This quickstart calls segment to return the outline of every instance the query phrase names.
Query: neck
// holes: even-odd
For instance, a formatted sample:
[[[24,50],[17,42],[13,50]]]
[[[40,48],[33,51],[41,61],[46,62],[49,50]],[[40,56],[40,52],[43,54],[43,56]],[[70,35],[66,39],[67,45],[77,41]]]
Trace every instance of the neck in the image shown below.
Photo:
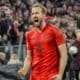
[[[46,25],[45,21],[42,21],[38,27],[41,31],[45,26]]]

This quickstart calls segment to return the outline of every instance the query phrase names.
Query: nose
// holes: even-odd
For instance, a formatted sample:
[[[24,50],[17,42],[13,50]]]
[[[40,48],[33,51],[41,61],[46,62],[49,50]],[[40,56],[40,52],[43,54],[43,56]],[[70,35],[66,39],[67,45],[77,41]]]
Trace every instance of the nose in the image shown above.
[[[34,18],[34,20],[39,18],[36,16],[32,17]]]
[[[33,20],[39,19],[38,18],[38,17],[35,13],[35,15],[33,15],[33,18],[32,16]]]
[[[32,18],[35,19],[36,19],[36,15],[32,15]]]

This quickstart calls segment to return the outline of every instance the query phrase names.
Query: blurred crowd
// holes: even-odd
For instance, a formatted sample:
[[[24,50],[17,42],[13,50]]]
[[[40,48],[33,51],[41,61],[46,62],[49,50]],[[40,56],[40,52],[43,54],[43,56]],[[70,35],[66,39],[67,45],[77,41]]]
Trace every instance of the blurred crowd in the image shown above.
[[[52,16],[57,19],[55,22],[55,24],[61,28],[62,28],[63,31],[67,29],[66,28],[70,27],[71,29],[74,28],[72,29],[80,28],[80,2],[79,0],[0,0],[0,45],[2,45],[2,46],[7,44],[10,41],[11,44],[17,44],[20,36],[20,32],[24,32],[24,33],[29,30],[29,29],[33,27],[31,22],[30,19],[30,13],[31,7],[33,3],[39,2],[44,5],[47,9],[48,10],[48,14],[46,15]],[[23,44],[25,44],[25,41],[23,41]]]
[[[35,3],[39,2],[44,5],[47,9],[48,13],[47,12],[47,16],[51,16],[53,18],[53,22],[50,24],[53,24],[59,27],[63,32],[66,39],[68,51],[69,51],[70,46],[75,42],[77,36],[76,35],[77,31],[80,32],[80,31],[78,31],[80,28],[80,0],[0,0],[0,52],[1,52],[0,55],[3,57],[0,57],[2,63],[2,60],[4,60],[5,56],[6,55],[2,54],[2,51],[5,51],[5,53],[8,53],[7,47],[5,49],[1,48],[2,46],[6,46],[9,44],[14,45],[18,45],[20,44],[21,34],[21,32],[22,34],[23,32],[22,37],[23,35],[21,44],[25,44],[25,32],[30,30],[33,26],[32,21],[31,23],[30,16],[31,6]],[[69,54],[70,59],[69,57],[69,63],[71,62],[72,58]],[[78,46],[79,48],[79,53],[80,51],[80,45]],[[8,56],[8,60],[9,58],[9,54],[7,54]],[[12,58],[14,59],[14,54]],[[9,63],[11,63],[10,61]],[[71,78],[70,80],[72,80]],[[80,36],[80,33],[79,34]]]

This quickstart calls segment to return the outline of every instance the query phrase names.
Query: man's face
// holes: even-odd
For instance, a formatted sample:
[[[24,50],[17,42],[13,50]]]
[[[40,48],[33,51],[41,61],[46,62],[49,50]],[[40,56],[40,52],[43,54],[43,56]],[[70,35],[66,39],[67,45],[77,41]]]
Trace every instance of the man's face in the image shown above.
[[[45,14],[42,12],[42,8],[38,7],[33,7],[35,8],[32,8],[31,16],[31,20],[36,27],[40,27],[42,22],[45,18]]]

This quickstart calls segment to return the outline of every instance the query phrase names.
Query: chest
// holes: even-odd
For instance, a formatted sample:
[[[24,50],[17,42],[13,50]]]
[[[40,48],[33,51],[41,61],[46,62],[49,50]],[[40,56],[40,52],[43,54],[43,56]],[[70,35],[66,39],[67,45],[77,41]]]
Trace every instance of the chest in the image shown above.
[[[41,44],[46,45],[44,44],[48,45],[51,44],[54,40],[55,38],[53,37],[55,37],[52,32],[49,31],[49,30],[45,30],[47,31],[41,32],[36,31],[36,32],[31,35],[33,36],[30,36],[30,41],[33,46],[35,46],[37,44]]]

